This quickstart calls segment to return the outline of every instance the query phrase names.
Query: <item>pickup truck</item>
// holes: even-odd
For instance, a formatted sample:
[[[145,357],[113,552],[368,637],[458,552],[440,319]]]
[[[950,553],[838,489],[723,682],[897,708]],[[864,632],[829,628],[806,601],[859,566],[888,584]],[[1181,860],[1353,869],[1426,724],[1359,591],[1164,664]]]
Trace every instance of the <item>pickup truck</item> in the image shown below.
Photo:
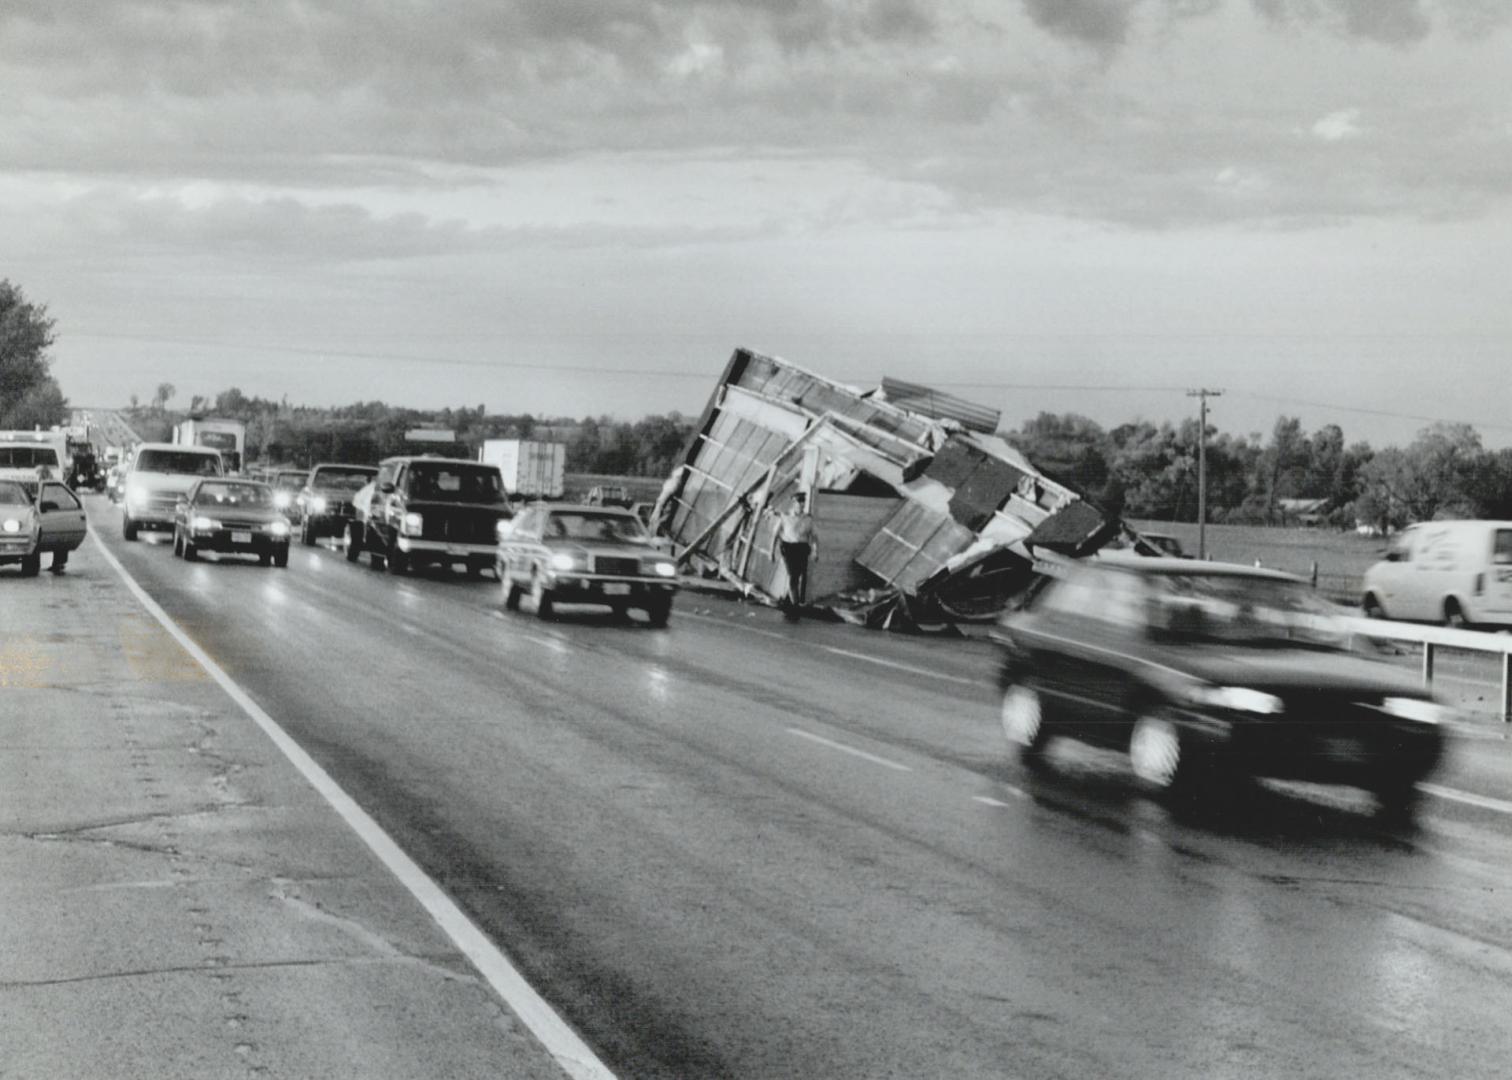
[[[354,496],[354,516],[345,525],[343,544],[347,561],[357,562],[365,551],[372,566],[400,575],[423,565],[465,564],[470,575],[476,577],[495,564],[499,523],[510,518],[512,513],[499,467],[475,462],[426,455],[392,457],[381,462],[373,482]]]

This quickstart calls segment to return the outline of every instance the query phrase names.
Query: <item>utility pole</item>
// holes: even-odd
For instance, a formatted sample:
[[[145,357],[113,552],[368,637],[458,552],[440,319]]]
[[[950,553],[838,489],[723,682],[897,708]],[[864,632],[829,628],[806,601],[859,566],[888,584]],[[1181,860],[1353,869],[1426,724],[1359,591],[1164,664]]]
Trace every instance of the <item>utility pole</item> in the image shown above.
[[[1200,398],[1198,496],[1198,560],[1206,559],[1205,539],[1207,482],[1206,477],[1206,459],[1205,448],[1206,442],[1207,398],[1222,396],[1223,390],[1202,388],[1186,391],[1188,397]]]

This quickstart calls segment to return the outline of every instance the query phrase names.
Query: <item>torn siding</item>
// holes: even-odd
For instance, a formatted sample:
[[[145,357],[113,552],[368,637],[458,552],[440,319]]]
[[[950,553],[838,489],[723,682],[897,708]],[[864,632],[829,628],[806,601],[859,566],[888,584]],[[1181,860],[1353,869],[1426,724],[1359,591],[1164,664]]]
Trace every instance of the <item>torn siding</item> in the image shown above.
[[[809,495],[822,557],[810,579],[809,603],[881,624],[978,617],[999,609],[1032,579],[1036,545],[1082,555],[1118,528],[1072,490],[1044,476],[1003,440],[983,429],[997,424],[997,413],[911,383],[888,379],[883,392],[862,392],[779,359],[740,348],[733,354],[657,507],[656,520],[685,564],[740,584],[749,593],[773,601],[787,592],[785,573],[772,552],[777,513],[797,491]]]

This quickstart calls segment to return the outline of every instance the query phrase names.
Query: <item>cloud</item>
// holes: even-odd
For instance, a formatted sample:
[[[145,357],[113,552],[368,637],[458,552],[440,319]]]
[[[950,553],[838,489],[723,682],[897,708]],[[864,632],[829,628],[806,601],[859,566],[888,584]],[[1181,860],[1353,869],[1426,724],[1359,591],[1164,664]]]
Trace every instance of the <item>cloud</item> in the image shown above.
[[[1347,35],[1395,45],[1415,43],[1427,37],[1432,24],[1420,0],[1253,0],[1256,11],[1277,22],[1294,21],[1320,21]]]
[[[1347,108],[1327,114],[1316,121],[1311,128],[1312,134],[1325,141],[1332,142],[1358,137],[1361,132],[1358,122],[1361,111],[1357,108]]]

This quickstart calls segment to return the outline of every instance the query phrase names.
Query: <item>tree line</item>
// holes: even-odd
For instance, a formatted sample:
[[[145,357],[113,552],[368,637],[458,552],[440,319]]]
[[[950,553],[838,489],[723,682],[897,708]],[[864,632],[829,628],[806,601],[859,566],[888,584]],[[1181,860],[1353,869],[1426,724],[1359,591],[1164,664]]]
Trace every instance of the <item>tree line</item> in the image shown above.
[[[1276,421],[1268,441],[1255,434],[1237,436],[1207,427],[1207,516],[1213,522],[1279,524],[1295,518],[1285,510],[1289,499],[1317,502],[1317,516],[1340,528],[1366,524],[1382,530],[1437,517],[1512,518],[1512,449],[1487,450],[1472,425],[1439,421],[1421,429],[1409,445],[1375,450],[1366,442],[1348,442],[1336,423],[1305,433],[1299,418],[1282,415]],[[1041,470],[1081,492],[1111,512],[1138,519],[1196,521],[1199,433],[1197,419],[1157,425],[1140,419],[1108,430],[1081,415],[1042,413],[1004,436]]]

